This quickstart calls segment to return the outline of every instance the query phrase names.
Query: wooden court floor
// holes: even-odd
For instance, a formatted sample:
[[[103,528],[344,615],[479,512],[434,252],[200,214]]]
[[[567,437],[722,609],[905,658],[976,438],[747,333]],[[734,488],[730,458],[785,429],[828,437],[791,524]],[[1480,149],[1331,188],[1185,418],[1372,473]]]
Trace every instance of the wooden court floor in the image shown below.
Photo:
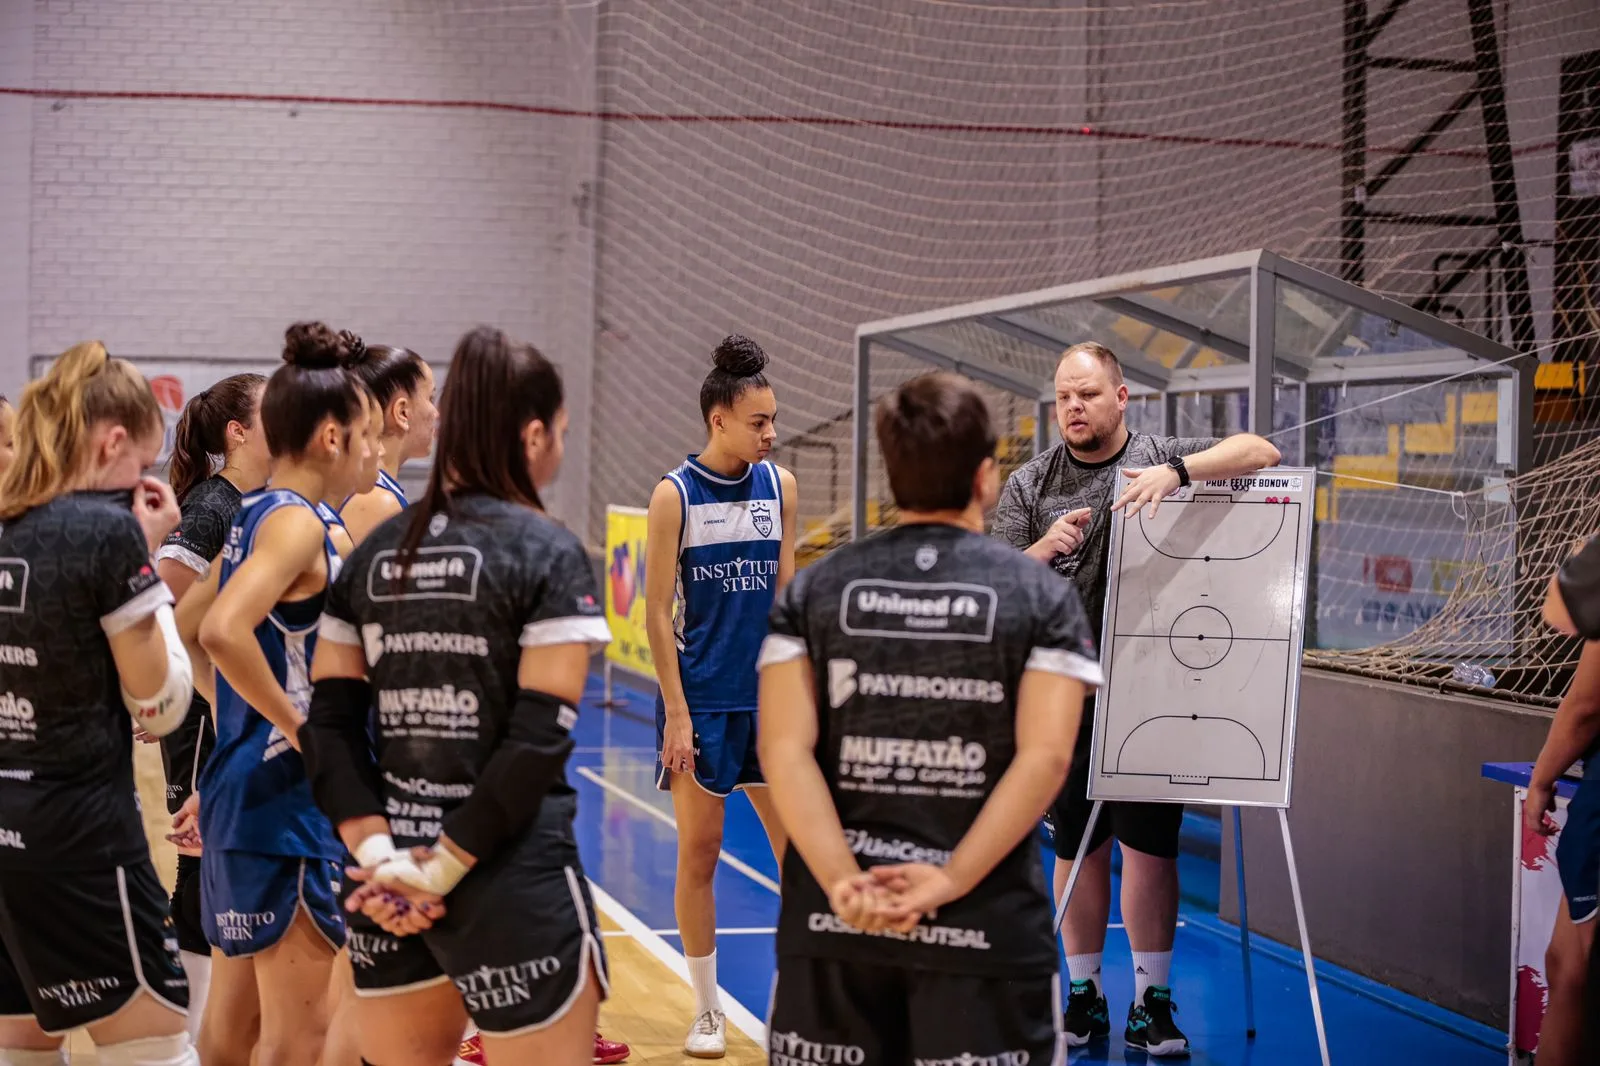
[[[687,1064],[704,1062],[682,1054],[682,1043],[693,1006],[693,995],[685,981],[607,914],[600,915],[611,972],[611,997],[602,1005],[600,1027],[608,1037],[628,1043],[633,1050],[627,1064]],[[169,830],[159,753],[154,745],[136,745],[136,772],[147,834],[162,882],[171,890],[176,854],[164,837]],[[764,1051],[730,1022],[725,1066],[755,1066],[766,1061]],[[81,1031],[71,1037],[68,1044],[72,1066],[93,1066],[98,1061],[91,1043]]]

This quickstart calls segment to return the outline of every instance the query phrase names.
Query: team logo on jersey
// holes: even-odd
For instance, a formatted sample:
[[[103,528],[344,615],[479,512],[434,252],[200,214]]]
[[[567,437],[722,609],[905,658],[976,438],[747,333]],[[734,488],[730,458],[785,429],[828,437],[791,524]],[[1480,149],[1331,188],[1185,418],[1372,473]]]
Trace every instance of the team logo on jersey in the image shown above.
[[[987,643],[992,639],[998,596],[993,587],[956,582],[930,583],[859,579],[846,585],[841,603],[841,629],[848,635],[927,640],[955,640]]]
[[[764,538],[770,536],[773,528],[773,520],[770,502],[765,501],[753,501],[750,506],[750,516],[752,524],[758,534]]]
[[[15,558],[0,558],[0,612],[19,613],[25,609],[27,588],[30,571],[29,563],[25,559]]]
[[[372,602],[412,601],[430,599],[475,600],[483,559],[481,552],[470,546],[423,546],[402,565],[397,549],[386,549],[375,554],[367,571],[367,594]]]
[[[436,537],[440,536],[448,526],[449,519],[447,515],[441,512],[431,517],[429,522],[428,529],[429,535]]]
[[[828,662],[829,674],[829,691],[830,705],[835,708],[839,707],[857,692],[855,677],[857,666],[854,660],[833,659]]]
[[[914,562],[918,569],[925,572],[932,569],[938,560],[938,550],[932,545],[923,545],[916,550],[914,557]]]

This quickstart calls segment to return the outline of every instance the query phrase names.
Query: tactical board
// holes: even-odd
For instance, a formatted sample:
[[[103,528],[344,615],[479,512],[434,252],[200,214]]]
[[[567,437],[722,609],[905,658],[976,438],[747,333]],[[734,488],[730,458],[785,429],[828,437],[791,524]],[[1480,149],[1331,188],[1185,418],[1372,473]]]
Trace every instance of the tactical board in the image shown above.
[[[1315,480],[1311,469],[1279,468],[1240,478],[1199,482],[1162,501],[1155,517],[1113,515],[1101,657],[1107,681],[1095,702],[1089,798],[1288,807],[1307,595],[1307,576]]]

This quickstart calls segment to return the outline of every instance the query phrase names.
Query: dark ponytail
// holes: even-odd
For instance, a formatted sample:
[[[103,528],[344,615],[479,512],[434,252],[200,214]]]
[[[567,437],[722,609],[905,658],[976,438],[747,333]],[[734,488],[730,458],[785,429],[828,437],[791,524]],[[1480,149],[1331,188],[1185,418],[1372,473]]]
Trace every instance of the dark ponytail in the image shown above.
[[[713,353],[713,368],[704,380],[699,394],[703,419],[708,423],[711,412],[717,407],[731,408],[734,402],[748,389],[769,387],[763,372],[769,357],[755,341],[735,333],[726,337],[718,344]]]
[[[186,404],[175,426],[174,444],[169,464],[169,481],[180,506],[193,488],[211,475],[211,457],[227,455],[226,426],[235,421],[247,427],[252,426],[257,391],[268,381],[263,374],[245,373],[224,378],[190,399]]]
[[[401,572],[421,541],[434,514],[451,514],[453,493],[481,493],[542,510],[542,503],[523,455],[522,432],[533,421],[542,421],[553,434],[555,417],[565,401],[559,372],[534,346],[510,340],[502,331],[480,326],[464,336],[456,348],[439,404],[440,417],[435,458],[421,505],[413,508],[400,550]]]

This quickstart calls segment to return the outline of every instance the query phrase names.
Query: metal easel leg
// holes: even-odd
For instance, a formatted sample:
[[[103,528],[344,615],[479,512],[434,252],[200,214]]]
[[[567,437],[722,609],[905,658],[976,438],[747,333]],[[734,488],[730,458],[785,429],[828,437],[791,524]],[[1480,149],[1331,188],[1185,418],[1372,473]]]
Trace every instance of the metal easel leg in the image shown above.
[[[1323,1066],[1330,1066],[1331,1062],[1314,968],[1313,956],[1309,942],[1305,913],[1293,850],[1286,809],[1279,807],[1278,812],[1302,949],[1314,1019]]]
[[[1245,1007],[1248,1040],[1256,1037],[1255,1011],[1246,882],[1241,810],[1236,805],[1233,809],[1233,825],[1235,842],[1236,878],[1238,896]]]
[[[1092,806],[1090,814],[1069,873],[1069,878],[1057,903],[1057,910],[1054,925],[1054,934],[1059,936],[1071,895],[1080,872],[1087,847],[1103,805],[1103,801],[1095,800]]]

